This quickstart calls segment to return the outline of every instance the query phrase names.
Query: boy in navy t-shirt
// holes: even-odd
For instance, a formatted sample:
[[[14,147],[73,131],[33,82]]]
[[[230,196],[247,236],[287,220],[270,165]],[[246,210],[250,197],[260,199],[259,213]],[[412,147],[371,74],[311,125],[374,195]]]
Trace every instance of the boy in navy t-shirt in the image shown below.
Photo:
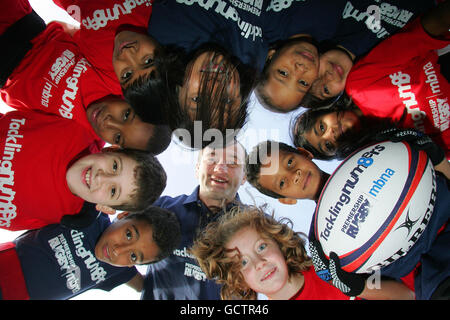
[[[73,229],[60,224],[53,224],[40,229],[28,231],[11,242],[0,245],[0,299],[69,299],[87,290],[95,288],[108,291],[124,282],[139,292],[142,288],[142,277],[133,265],[153,263],[162,259],[176,247],[180,239],[180,229],[178,220],[172,212],[153,206],[144,211],[132,214],[124,213],[119,214],[116,221],[112,223],[106,214],[97,212],[91,204],[86,211],[95,220],[90,225],[79,229]]]

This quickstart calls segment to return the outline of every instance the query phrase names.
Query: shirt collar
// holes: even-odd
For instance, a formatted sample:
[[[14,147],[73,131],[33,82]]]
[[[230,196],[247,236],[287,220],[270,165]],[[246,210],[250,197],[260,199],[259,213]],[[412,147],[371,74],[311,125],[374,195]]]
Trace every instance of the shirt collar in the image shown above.
[[[197,186],[191,194],[185,199],[183,203],[184,205],[188,204],[192,204],[192,203],[196,204],[200,202],[202,202],[201,201],[198,195],[199,195],[199,186]],[[236,195],[235,199],[231,203],[227,204],[226,209],[230,209],[233,206],[237,204],[235,203],[240,203],[240,200],[239,195],[237,192]]]

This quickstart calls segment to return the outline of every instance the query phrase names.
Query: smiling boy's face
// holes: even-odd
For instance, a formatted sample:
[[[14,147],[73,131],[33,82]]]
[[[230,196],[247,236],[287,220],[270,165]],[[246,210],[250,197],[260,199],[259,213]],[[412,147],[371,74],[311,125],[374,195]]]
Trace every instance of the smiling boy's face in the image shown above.
[[[133,201],[132,196],[135,192],[136,186],[135,169],[137,165],[136,161],[120,153],[108,152],[103,152],[86,156],[78,160],[67,170],[66,179],[69,188],[72,193],[86,201],[89,202],[111,207],[121,205]]]
[[[126,218],[122,217],[110,225],[102,234],[95,247],[95,255],[98,260],[118,267],[132,266],[138,264],[146,264],[156,260],[159,253],[159,248],[153,239],[153,234],[152,227],[146,222],[140,219]]]
[[[261,186],[266,189],[290,199],[308,199],[315,200],[321,190],[322,172],[312,160],[312,155],[305,151],[301,154],[279,150],[279,153],[274,153],[266,158],[261,168],[261,173],[258,181]],[[269,174],[264,174],[264,168],[278,168],[275,173]]]

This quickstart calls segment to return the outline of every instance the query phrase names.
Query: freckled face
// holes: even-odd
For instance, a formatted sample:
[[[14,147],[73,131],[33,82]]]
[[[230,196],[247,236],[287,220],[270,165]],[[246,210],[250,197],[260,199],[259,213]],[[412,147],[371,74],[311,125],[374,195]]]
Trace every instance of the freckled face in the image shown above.
[[[284,288],[289,279],[289,275],[287,265],[284,257],[277,243],[271,239],[263,239],[258,232],[253,228],[246,227],[237,232],[225,245],[226,249],[230,250],[230,257],[238,254],[241,266],[241,272],[247,285],[253,290],[259,293],[265,294],[269,298]]]

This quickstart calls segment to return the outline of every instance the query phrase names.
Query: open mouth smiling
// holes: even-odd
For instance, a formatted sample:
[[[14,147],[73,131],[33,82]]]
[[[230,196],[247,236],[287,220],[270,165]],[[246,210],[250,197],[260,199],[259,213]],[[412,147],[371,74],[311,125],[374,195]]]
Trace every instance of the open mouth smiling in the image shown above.
[[[264,281],[271,278],[275,273],[277,269],[275,266],[274,268],[273,268],[266,273],[264,275],[261,279],[261,281]]]
[[[91,185],[91,176],[92,168],[90,167],[83,171],[82,178],[85,185],[90,189]]]

